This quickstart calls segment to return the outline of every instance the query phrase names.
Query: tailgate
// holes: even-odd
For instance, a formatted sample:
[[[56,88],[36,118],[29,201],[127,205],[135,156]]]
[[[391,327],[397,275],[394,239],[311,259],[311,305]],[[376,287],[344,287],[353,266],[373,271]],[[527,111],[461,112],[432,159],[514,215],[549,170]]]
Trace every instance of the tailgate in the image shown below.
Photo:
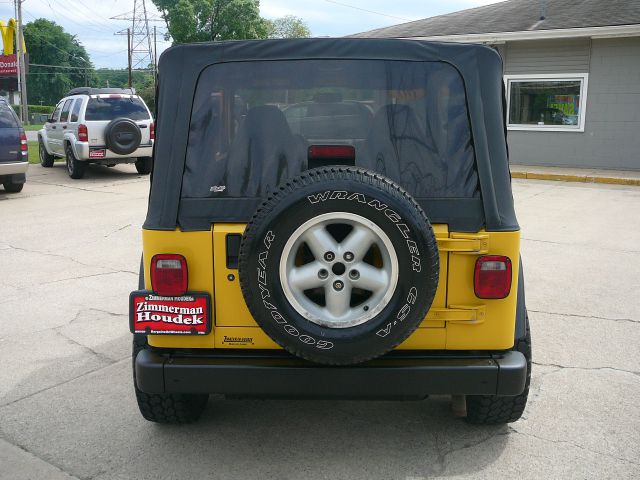
[[[438,243],[440,263],[440,278],[433,304],[419,328],[398,348],[414,350],[503,350],[513,346],[518,283],[520,231],[463,233],[449,232],[445,225],[435,225],[434,230]],[[215,224],[211,230],[190,232],[143,230],[145,279],[147,289],[151,288],[149,274],[151,257],[157,253],[180,253],[186,258],[189,268],[189,290],[207,292],[212,295],[213,310],[213,329],[211,334],[191,337],[149,336],[150,345],[160,347],[183,348],[231,348],[272,349],[280,347],[267,336],[255,322],[246,305],[239,284],[237,265],[240,236],[246,227],[242,224]],[[512,261],[512,281],[510,293],[506,298],[489,300],[476,298],[474,287],[474,270],[476,262],[483,255],[507,255]]]
[[[224,301],[215,301],[216,347],[279,348],[258,326],[248,309],[242,295],[238,279],[237,260],[240,236],[244,231],[245,226],[241,224],[215,224],[213,232],[213,246],[215,297]],[[446,340],[445,331],[445,322],[430,312],[421,324],[419,329],[399,348],[409,349],[420,348],[444,349]],[[447,253],[442,251],[440,255],[440,279],[431,310],[438,311],[446,307],[447,271]],[[448,238],[447,225],[433,225],[434,232],[438,241]]]
[[[20,128],[0,128],[0,162],[4,163],[9,162],[23,161],[21,153],[20,132]]]

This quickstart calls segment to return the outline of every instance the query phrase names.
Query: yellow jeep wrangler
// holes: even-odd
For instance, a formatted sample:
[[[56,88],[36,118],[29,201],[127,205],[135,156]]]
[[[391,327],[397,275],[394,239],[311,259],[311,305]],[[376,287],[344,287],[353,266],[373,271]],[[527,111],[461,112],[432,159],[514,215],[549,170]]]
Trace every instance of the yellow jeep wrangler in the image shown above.
[[[431,394],[451,394],[470,423],[504,423],[519,419],[526,405],[531,367],[530,339],[519,250],[519,228],[514,211],[506,142],[502,65],[499,55],[488,47],[407,40],[349,39],[312,39],[213,43],[173,47],[161,55],[154,157],[148,212],[143,229],[143,254],[139,289],[130,295],[134,385],[140,411],[147,421],[181,423],[198,419],[211,393],[241,396],[423,398]]]

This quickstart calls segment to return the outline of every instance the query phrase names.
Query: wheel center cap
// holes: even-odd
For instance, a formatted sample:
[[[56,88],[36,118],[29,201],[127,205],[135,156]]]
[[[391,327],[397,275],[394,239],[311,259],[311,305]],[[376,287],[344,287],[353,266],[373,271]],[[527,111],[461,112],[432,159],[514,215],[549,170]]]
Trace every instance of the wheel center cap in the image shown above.
[[[336,275],[343,275],[346,270],[345,264],[338,262],[332,266],[332,272]]]

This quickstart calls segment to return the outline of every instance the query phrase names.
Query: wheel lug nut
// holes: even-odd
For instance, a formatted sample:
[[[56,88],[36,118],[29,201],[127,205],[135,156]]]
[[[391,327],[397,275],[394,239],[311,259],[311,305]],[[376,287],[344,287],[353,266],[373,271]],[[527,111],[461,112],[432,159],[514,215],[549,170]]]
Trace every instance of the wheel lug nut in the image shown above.
[[[335,281],[333,284],[334,289],[338,291],[341,291],[344,287],[344,286],[343,282],[339,281]]]
[[[328,276],[328,271],[325,269],[320,269],[318,273],[318,277],[321,279],[326,279]]]
[[[351,270],[349,273],[349,277],[354,280],[357,280],[360,276],[359,272],[356,270]]]
[[[335,255],[333,252],[329,251],[324,254],[324,257],[325,261],[331,262],[335,259]]]
[[[343,256],[345,261],[351,262],[354,258],[354,254],[351,252],[345,252]]]

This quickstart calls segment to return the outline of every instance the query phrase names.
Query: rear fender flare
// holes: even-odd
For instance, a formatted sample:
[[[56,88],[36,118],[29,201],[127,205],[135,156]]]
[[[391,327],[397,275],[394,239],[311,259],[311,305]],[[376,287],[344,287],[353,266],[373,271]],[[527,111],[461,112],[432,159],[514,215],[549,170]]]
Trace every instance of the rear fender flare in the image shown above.
[[[138,289],[140,290],[144,290],[145,288],[144,269],[143,258],[143,254],[141,254],[139,272]]]
[[[76,144],[77,140],[74,134],[70,133],[65,133],[64,137],[63,138],[63,148],[66,153],[66,146],[68,143],[71,147],[75,157],[79,160],[84,160],[82,159],[81,159],[76,148]]]
[[[48,154],[52,155],[53,153],[49,147],[48,137],[46,135],[46,130],[45,130],[41,133],[39,130],[38,135],[38,141],[44,145],[45,149]]]
[[[516,311],[515,328],[515,344],[526,336],[527,326],[527,314],[525,296],[524,278],[523,269],[522,258],[520,257],[519,265],[518,282]]]

